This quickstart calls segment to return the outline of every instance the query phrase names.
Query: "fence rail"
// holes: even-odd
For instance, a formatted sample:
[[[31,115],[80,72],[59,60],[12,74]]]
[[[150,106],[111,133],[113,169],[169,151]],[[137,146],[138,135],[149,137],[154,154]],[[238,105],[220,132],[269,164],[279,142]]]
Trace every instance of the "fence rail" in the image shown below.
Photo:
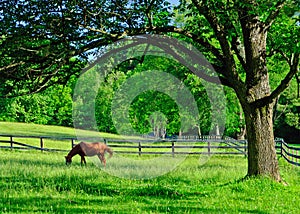
[[[198,154],[211,155],[216,154],[225,155],[242,155],[247,156],[247,140],[236,140],[230,137],[218,136],[202,136],[198,137],[173,138],[165,139],[155,139],[151,138],[143,139],[123,140],[119,139],[104,139],[103,141],[111,147],[112,147],[115,153],[136,154],[140,155],[147,154],[169,154],[173,156],[183,154]],[[15,149],[35,149],[35,150],[56,152],[59,151],[68,151],[76,144],[77,138],[73,137],[63,137],[39,136],[4,135],[0,133],[0,148]],[[289,163],[300,166],[300,147],[291,146],[284,142],[284,140],[280,138],[275,138],[277,154],[284,158]],[[56,140],[70,142],[68,147],[65,143],[64,148],[50,148],[45,146],[47,140]],[[37,139],[38,142],[34,145],[20,142],[23,139]],[[91,139],[87,139],[87,141],[91,141]]]

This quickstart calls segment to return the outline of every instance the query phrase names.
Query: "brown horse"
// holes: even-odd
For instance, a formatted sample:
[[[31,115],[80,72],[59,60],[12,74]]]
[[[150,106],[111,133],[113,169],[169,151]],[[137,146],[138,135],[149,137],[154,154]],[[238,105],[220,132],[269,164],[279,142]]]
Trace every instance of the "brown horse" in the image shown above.
[[[111,158],[113,154],[113,151],[105,144],[97,142],[95,143],[89,143],[81,142],[71,149],[71,150],[66,157],[65,155],[66,163],[67,165],[72,163],[72,157],[78,154],[79,155],[81,156],[81,166],[83,163],[86,164],[86,161],[84,156],[93,156],[97,155],[101,162],[101,164],[102,162],[105,168],[106,164],[106,160],[104,155],[107,151],[110,155]]]

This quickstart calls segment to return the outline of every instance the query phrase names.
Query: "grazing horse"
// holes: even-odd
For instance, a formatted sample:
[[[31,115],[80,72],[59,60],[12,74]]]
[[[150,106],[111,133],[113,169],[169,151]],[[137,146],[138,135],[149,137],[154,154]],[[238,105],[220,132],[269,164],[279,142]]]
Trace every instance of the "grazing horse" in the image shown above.
[[[97,142],[95,143],[89,143],[81,142],[74,147],[71,150],[65,158],[66,160],[66,165],[71,164],[72,162],[72,157],[78,154],[79,155],[81,156],[81,166],[83,163],[86,164],[86,161],[84,156],[93,156],[97,155],[101,162],[101,164],[102,162],[105,168],[106,164],[106,160],[104,155],[107,151],[110,155],[111,158],[113,154],[113,151],[105,144]]]

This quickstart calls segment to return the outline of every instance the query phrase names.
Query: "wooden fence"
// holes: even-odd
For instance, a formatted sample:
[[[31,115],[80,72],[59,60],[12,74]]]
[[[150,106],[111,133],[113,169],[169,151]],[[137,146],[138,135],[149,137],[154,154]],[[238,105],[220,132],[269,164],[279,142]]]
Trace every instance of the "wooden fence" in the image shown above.
[[[228,137],[216,136],[202,136],[199,138],[190,136],[186,136],[182,139],[150,139],[152,138],[136,140],[130,140],[104,139],[103,141],[111,147],[116,153],[139,154],[137,155],[148,154],[170,154],[174,156],[176,154],[209,154],[207,155],[216,154],[238,154],[247,155],[247,148],[246,141],[238,141]],[[34,149],[44,151],[69,151],[76,143],[77,139],[72,137],[60,137],[38,136],[4,135],[0,135],[0,148],[17,149]],[[51,148],[47,147],[46,140],[56,140],[68,142],[70,143],[68,148],[63,149],[59,148]],[[35,145],[24,143],[19,141],[27,141],[24,139],[37,139]],[[91,138],[86,140],[90,142]]]
[[[285,159],[288,163],[298,166],[300,166],[300,146],[293,146],[289,145],[281,138],[276,138],[275,140],[276,144],[277,154],[278,154]]]
[[[23,150],[32,149],[44,151],[67,151],[71,149],[75,144],[76,138],[70,137],[62,137],[42,136],[32,136],[14,135],[10,135],[0,134],[0,148],[19,149],[25,149]],[[65,149],[59,148],[52,148],[46,147],[45,142],[47,140],[63,141],[70,142],[69,146],[65,146]],[[21,142],[19,141],[26,141],[26,139],[33,139],[30,144]],[[32,143],[34,139],[35,141],[36,139],[36,143]]]
[[[191,136],[182,138],[164,139],[144,139],[126,140],[104,139],[104,142],[112,148],[116,153],[133,154],[141,155],[146,154],[154,155],[163,154],[175,155],[186,154],[198,154],[211,155],[215,154],[224,155],[242,155],[247,156],[247,140],[236,140],[232,138],[221,136],[203,136],[199,137]],[[13,149],[32,149],[44,151],[62,151],[67,152],[76,144],[77,138],[71,137],[34,136],[2,135],[0,133],[0,148]],[[280,138],[275,138],[277,154],[284,158],[288,162],[295,165],[300,166],[300,147],[291,146],[284,142],[284,140]],[[55,141],[59,140],[65,142],[62,148],[52,148],[47,144],[49,140]],[[35,145],[21,142],[26,139],[36,139]],[[87,139],[87,141],[92,141],[91,139]]]
[[[200,154],[211,155],[216,154],[247,155],[247,148],[246,141],[238,141],[230,139],[223,139],[220,137],[214,137],[210,136],[205,139],[198,138],[190,139],[170,139],[148,140],[130,140],[130,141],[106,139],[106,144],[113,148],[115,152],[119,153],[136,154],[140,155],[145,154],[169,154],[173,156],[177,154]]]

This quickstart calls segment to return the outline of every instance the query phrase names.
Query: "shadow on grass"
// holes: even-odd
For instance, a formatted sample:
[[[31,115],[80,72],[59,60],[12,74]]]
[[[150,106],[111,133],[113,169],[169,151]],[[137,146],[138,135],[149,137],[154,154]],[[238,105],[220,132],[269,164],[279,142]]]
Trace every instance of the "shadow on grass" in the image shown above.
[[[147,197],[166,198],[174,199],[183,197],[184,195],[182,194],[178,191],[174,189],[169,187],[165,187],[160,185],[148,185],[148,186],[130,190],[126,190],[128,191],[128,195],[140,197],[147,196]]]
[[[198,206],[192,206],[188,205],[190,206],[170,206],[166,207],[162,206],[158,207],[153,207],[148,210],[154,210],[159,213],[192,213],[203,214],[210,213],[208,214],[232,213],[248,213],[263,214],[267,214],[270,212],[267,212],[255,209],[237,209],[239,210],[231,209],[233,210],[228,209],[224,210],[225,209],[215,208],[202,208]]]
[[[193,203],[187,202],[186,206],[181,203],[176,204],[176,200],[170,204],[166,204],[163,200],[161,204],[151,205],[143,203],[139,204],[138,210],[132,199],[127,201],[120,201],[116,198],[111,197],[83,198],[83,197],[74,199],[66,196],[56,197],[48,196],[50,197],[43,197],[33,196],[31,197],[3,198],[0,199],[0,212],[3,213],[101,213],[99,212],[108,213],[224,213],[224,211],[227,213],[251,213],[266,214],[267,212],[255,209],[227,209],[225,210],[221,208],[200,207],[196,201]]]

